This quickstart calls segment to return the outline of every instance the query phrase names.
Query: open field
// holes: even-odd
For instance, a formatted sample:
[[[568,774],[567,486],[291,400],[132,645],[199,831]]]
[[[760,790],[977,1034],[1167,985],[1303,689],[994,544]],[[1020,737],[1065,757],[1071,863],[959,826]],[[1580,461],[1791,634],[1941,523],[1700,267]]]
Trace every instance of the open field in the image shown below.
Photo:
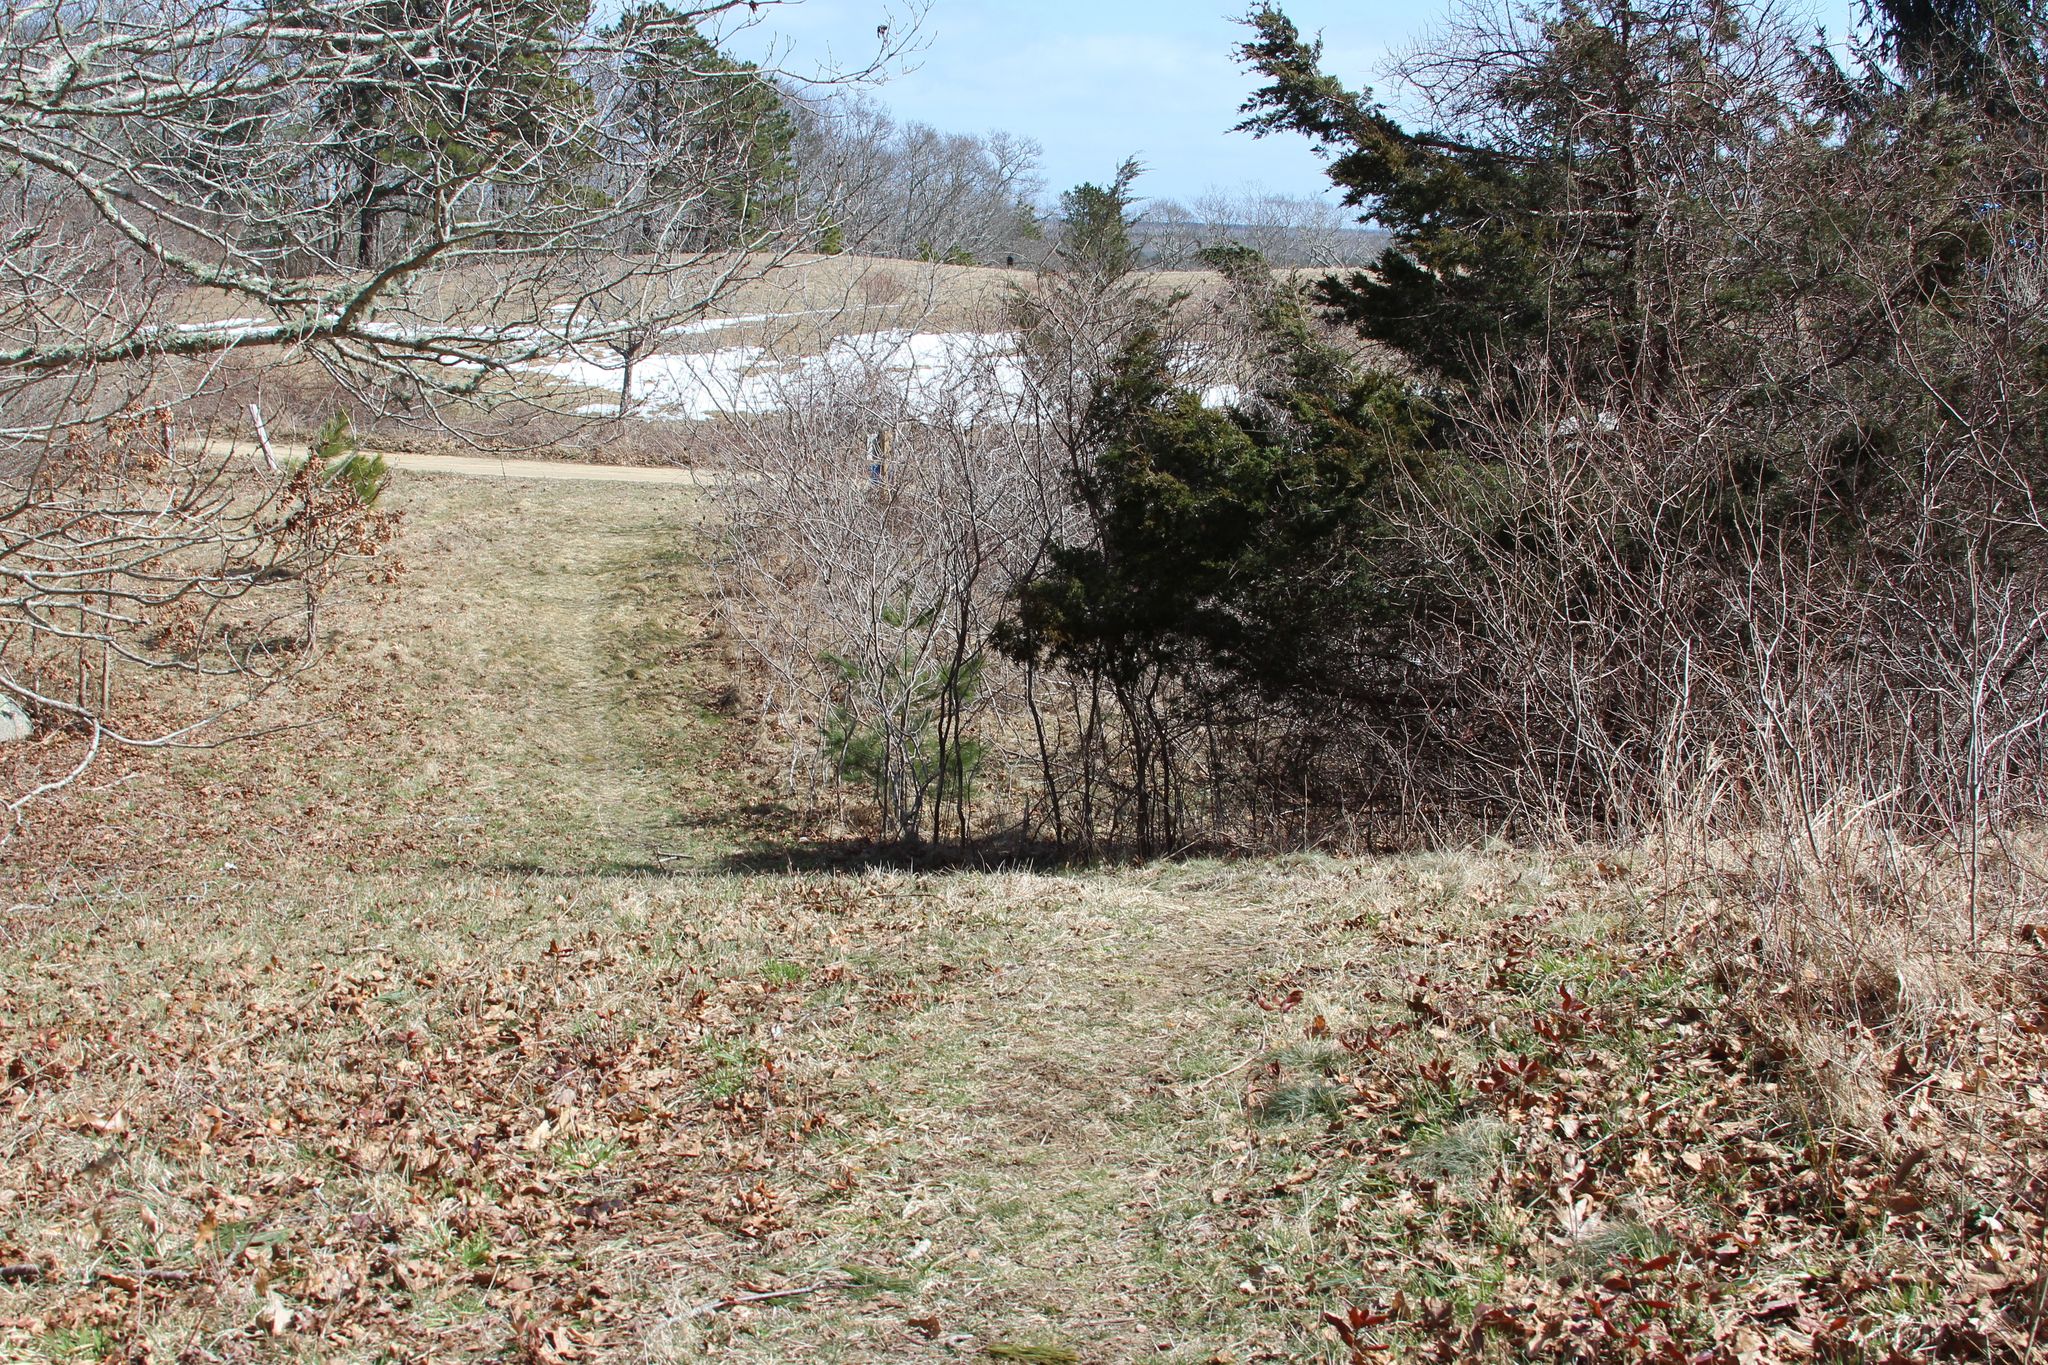
[[[1749,1010],[1741,971],[1693,938],[1720,913],[1714,886],[1666,884],[1649,860],[1480,850],[1372,860],[1315,857],[1091,869],[950,869],[823,861],[789,835],[701,584],[699,496],[686,487],[400,476],[387,496],[403,515],[393,581],[352,585],[333,608],[329,665],[263,705],[267,719],[302,726],[267,742],[105,770],[38,821],[16,858],[0,951],[0,1359],[149,1361],[1138,1361],[2026,1359],[2041,1341],[2041,1191],[2029,1155],[2048,1119],[2041,1077],[1986,1068],[2010,1036],[2048,1028],[2037,1003],[1982,999],[1926,1016],[1885,1065],[1889,1141],[1856,1129]]]
[[[583,482],[617,483],[707,489],[723,476],[719,472],[676,465],[628,465],[391,450],[364,450],[361,454],[383,460],[388,469],[408,473],[447,475],[504,481]],[[261,456],[253,441],[225,441],[211,443],[207,448],[194,441],[192,449],[206,448],[253,466]],[[272,441],[270,452],[283,462],[296,463],[307,458],[308,444],[296,441]]]
[[[977,326],[1000,311],[1013,290],[1031,283],[1032,269],[934,263],[862,255],[801,255],[754,258],[731,272],[735,280],[706,318],[712,320],[769,315],[798,319],[837,318],[833,332],[918,325],[941,331]],[[487,276],[439,275],[417,282],[416,288],[431,312],[488,295],[492,282]],[[1142,274],[1147,290],[1161,298],[1177,294],[1205,297],[1215,292],[1221,282],[1215,271],[1152,271]],[[238,316],[234,300],[195,290],[169,319],[176,325],[219,322]],[[748,340],[775,336],[772,330],[741,330]],[[717,273],[725,274],[731,263],[717,262]]]
[[[182,407],[189,421],[223,434],[243,432],[250,403],[263,405],[272,431],[283,440],[306,436],[337,409],[350,410],[379,449],[462,455],[469,437],[544,459],[582,460],[625,465],[702,464],[722,422],[746,417],[778,402],[778,386],[829,356],[842,365],[925,364],[930,381],[943,385],[949,365],[944,353],[1002,346],[1011,298],[1035,279],[1030,269],[951,265],[840,255],[751,262],[702,318],[670,329],[635,365],[636,412],[626,421],[615,420],[621,368],[617,355],[600,346],[535,362],[493,382],[493,399],[528,398],[493,414],[467,402],[444,405],[434,419],[393,420],[350,399],[318,365],[230,357],[177,371],[205,396]],[[1206,271],[1153,271],[1142,276],[1144,292],[1197,312],[1219,294],[1221,276]],[[256,325],[238,302],[195,290],[173,310],[179,327]],[[456,275],[422,280],[419,307],[437,317],[463,301],[472,307],[489,280]]]

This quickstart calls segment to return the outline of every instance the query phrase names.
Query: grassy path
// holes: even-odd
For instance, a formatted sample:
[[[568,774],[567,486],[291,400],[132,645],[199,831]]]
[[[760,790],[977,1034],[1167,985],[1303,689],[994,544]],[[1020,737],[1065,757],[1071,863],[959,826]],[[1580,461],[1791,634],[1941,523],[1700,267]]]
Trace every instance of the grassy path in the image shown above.
[[[306,1350],[352,1321],[375,1340],[423,1331],[439,1356],[489,1355],[539,1315],[566,1313],[586,1352],[605,1359],[945,1360],[990,1346],[1083,1351],[1087,1360],[1201,1360],[1262,1341],[1261,1310],[1218,1314],[1244,1271],[1204,1228],[1218,1168],[1243,1158],[1241,1087],[1249,1056],[1300,1027],[1249,1002],[1320,954],[1310,921],[1274,910],[1336,895],[1352,875],[1315,862],[1294,871],[1167,868],[1146,874],[736,877],[707,873],[755,791],[724,766],[735,723],[706,707],[711,641],[692,557],[700,509],[687,491],[400,478],[402,577],[338,605],[334,657],[288,704],[323,718],[304,743],[227,749],[122,785],[70,815],[115,830],[92,877],[16,927],[6,1022],[77,1050],[66,1084],[30,1099],[12,1131],[36,1178],[0,1207],[0,1242],[59,1265],[24,1341],[53,1358],[122,1336],[99,1321],[93,1276],[109,1255],[212,1280],[204,1301],[164,1294],[143,1334],[164,1351],[268,1302],[193,1233],[227,1199],[239,1222],[289,1238],[296,1277],[273,1276]],[[309,1175],[305,1154],[348,1144],[364,1085],[417,1089],[403,1039],[424,1036],[470,1061],[484,1090],[445,1080],[413,1103],[420,1151],[461,1150],[473,1177],[433,1193],[382,1158],[321,1177],[318,1209],[268,1193]],[[497,1076],[473,1032],[480,990],[560,1057],[570,1038],[596,1039],[605,1076],[657,1039],[671,1111],[652,1135],[599,1106],[561,1120],[556,1064]],[[118,1114],[149,1177],[112,1184],[86,1226],[126,1229],[81,1257],[62,1178],[104,1153],[50,1118]],[[684,1189],[615,1222],[536,1229],[493,1204],[511,1184],[549,1180],[571,1206]],[[196,1059],[225,1077],[207,1102],[249,1125],[245,1144],[197,1154],[180,1137]],[[823,1287],[790,1302],[695,1311],[754,1284]],[[557,1137],[492,1158],[469,1151],[478,1129],[530,1135],[553,1122]],[[594,1282],[608,1294],[606,1315],[522,1287]],[[367,1239],[351,1229],[406,1190],[413,1215]],[[321,1297],[328,1264],[362,1277],[364,1304]],[[251,1010],[277,1013],[278,1032],[221,1036],[227,1021]],[[261,1136],[281,1094],[295,1096],[283,1146]],[[89,927],[110,917],[136,927],[134,940],[102,946]],[[116,870],[149,849],[160,871],[139,881]],[[751,1226],[728,1205],[766,1200]],[[325,1009],[347,982],[350,1012]]]
[[[709,709],[723,683],[719,642],[701,588],[702,495],[688,488],[398,475],[383,504],[399,516],[399,534],[375,581],[344,583],[328,598],[323,658],[313,670],[256,703],[245,728],[287,727],[284,739],[197,752],[172,763],[142,763],[74,793],[69,808],[38,821],[25,862],[86,872],[153,866],[164,871],[286,866],[307,877],[370,869],[463,867],[572,870],[655,867],[664,852],[703,857],[727,845],[709,833],[750,789],[723,759],[732,727]]]
[[[1309,950],[1295,924],[1273,922],[1270,895],[1304,890],[1295,878],[1234,874],[1214,867],[1117,878],[992,877],[944,885],[945,923],[928,922],[973,979],[883,1038],[867,1082],[879,1125],[861,1187],[821,1221],[822,1245],[813,1255],[899,1292],[878,1312],[849,1301],[765,1337],[750,1355],[793,1360],[822,1348],[834,1359],[912,1358],[903,1329],[913,1319],[930,1330],[932,1359],[966,1343],[1073,1351],[1084,1360],[1201,1360],[1258,1344],[1259,1326],[1226,1311],[1241,1273],[1207,1231],[1210,1192],[1243,1132],[1240,1083],[1245,1063],[1285,1033],[1249,996],[1300,969]],[[854,1045],[832,1039],[827,1054]]]
[[[1841,1218],[1839,1201],[1893,1169],[1827,1131],[1677,943],[1664,940],[1617,867],[1506,854],[1184,863],[1080,873],[719,872],[772,808],[742,762],[752,737],[718,697],[729,680],[702,589],[700,506],[687,488],[400,477],[399,577],[338,600],[329,666],[266,704],[291,738],[108,775],[42,822],[0,938],[0,1360],[439,1362],[1169,1362],[1606,1359],[1807,1360],[1826,1322],[1855,1320],[1861,1359],[1914,1358],[1946,1304],[1926,1271],[1963,1253],[1937,1240],[1976,1215],[1948,1205]],[[1326,1317],[1358,1309],[1368,1351],[1352,1352]]]

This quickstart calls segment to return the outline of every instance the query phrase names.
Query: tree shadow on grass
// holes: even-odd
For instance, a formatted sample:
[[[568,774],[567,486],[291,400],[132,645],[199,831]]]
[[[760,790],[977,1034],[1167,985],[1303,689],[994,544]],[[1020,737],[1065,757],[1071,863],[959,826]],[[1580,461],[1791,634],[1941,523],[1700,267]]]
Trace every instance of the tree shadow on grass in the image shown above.
[[[859,838],[758,840],[715,860],[711,868],[721,873],[743,875],[845,873],[873,871],[909,872],[994,871],[1004,870],[1040,872],[1074,871],[1132,860],[1097,850],[1089,852],[1042,843],[998,839],[966,846],[921,846]]]
[[[513,878],[609,877],[672,880],[726,876],[811,876],[873,872],[922,873],[1018,871],[1041,872],[1077,871],[1124,864],[1142,860],[1046,847],[993,846],[964,848],[893,845],[865,839],[762,841],[725,853],[707,856],[667,855],[555,862],[535,857],[466,861],[442,860],[443,866],[486,875]]]
[[[1073,872],[1212,857],[1242,856],[1244,851],[1202,842],[1168,852],[1147,854],[1133,845],[1100,842],[1084,847],[1022,837],[1016,832],[986,836],[966,844],[916,844],[858,836],[825,837],[804,832],[802,820],[789,804],[771,798],[675,812],[668,829],[674,848],[662,847],[658,833],[644,850],[621,845],[594,856],[566,844],[559,850],[535,848],[473,860],[442,858],[443,866],[508,877],[602,876],[672,880],[692,877],[1021,871],[1040,873]]]
[[[1037,871],[1070,870],[1132,860],[1128,854],[1100,847],[1084,850],[1008,834],[991,836],[965,844],[914,844],[862,836],[821,836],[806,832],[807,822],[790,803],[770,796],[680,815],[675,828],[709,851],[703,857],[660,857],[669,871],[705,875],[846,874],[874,871],[921,872],[1018,870]]]

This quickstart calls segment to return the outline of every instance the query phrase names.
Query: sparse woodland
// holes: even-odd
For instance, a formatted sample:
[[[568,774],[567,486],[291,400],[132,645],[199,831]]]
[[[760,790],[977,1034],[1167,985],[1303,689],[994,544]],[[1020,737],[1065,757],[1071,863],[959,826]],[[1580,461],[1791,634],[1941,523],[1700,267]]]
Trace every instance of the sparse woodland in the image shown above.
[[[1040,784],[982,826],[1084,847],[1389,843],[1480,828],[1536,838],[1857,828],[1980,845],[1994,825],[2028,820],[2040,795],[2042,694],[2033,471],[2041,421],[2037,51],[2025,23],[1988,27],[1966,77],[1941,45],[1829,57],[1790,26],[1742,7],[1683,5],[1469,19],[1401,74],[1434,123],[1417,133],[1328,77],[1282,15],[1260,10],[1244,57],[1270,80],[1248,111],[1258,132],[1308,135],[1332,153],[1332,178],[1394,236],[1372,269],[1310,282],[1271,280],[1245,247],[1210,251],[1229,288],[1198,311],[1141,288],[1130,233],[1135,172],[1068,195],[1055,268],[1016,292],[1001,323],[1019,340],[937,410],[887,410],[854,386],[800,406],[844,427],[814,441],[764,429],[735,510],[743,561],[791,586],[863,571],[753,500],[785,498],[787,461],[842,471],[837,512],[802,496],[800,520],[864,521],[906,561],[871,566],[867,608],[821,610],[799,653],[838,655],[897,599],[951,603],[956,660],[1008,661],[942,706],[988,711],[987,743],[1035,734]],[[966,481],[925,490],[935,462],[906,452],[966,445],[1032,491],[993,510]],[[962,692],[934,656],[899,677],[901,695]],[[928,807],[948,782],[930,766],[882,785]],[[916,559],[931,537],[965,544],[994,532],[991,553]],[[877,440],[906,453],[882,462],[840,454]],[[932,630],[921,606],[889,630]],[[892,796],[897,834],[919,825]]]
[[[12,6],[0,31],[0,262],[0,461],[10,482],[0,533],[0,686],[80,738],[80,750],[15,782],[9,811],[77,777],[102,747],[194,743],[254,690],[304,662],[316,641],[313,588],[342,561],[373,553],[381,537],[364,504],[374,485],[327,468],[280,468],[260,411],[266,374],[318,375],[327,410],[299,420],[309,437],[338,409],[360,420],[445,430],[458,410],[501,441],[535,410],[513,375],[521,365],[566,351],[619,356],[627,381],[649,338],[699,317],[731,288],[813,241],[799,225],[787,153],[797,129],[769,74],[723,56],[705,32],[756,12],[744,2],[640,6],[603,19],[579,5],[322,0],[280,5],[211,0],[156,6],[109,3]],[[225,704],[195,681],[186,706],[123,717],[112,660],[242,683]]]

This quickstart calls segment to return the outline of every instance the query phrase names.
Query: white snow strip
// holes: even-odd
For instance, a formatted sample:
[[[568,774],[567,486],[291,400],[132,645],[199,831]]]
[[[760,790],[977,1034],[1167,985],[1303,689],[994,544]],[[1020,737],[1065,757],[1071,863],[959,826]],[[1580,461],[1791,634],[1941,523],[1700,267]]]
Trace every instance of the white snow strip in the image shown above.
[[[699,335],[750,324],[775,321],[787,317],[801,316],[798,314],[763,314],[720,318],[701,319],[687,323],[679,324],[664,329],[665,335]]]
[[[739,346],[698,354],[660,354],[638,360],[632,372],[633,415],[650,419],[691,419],[772,412],[821,389],[870,389],[878,401],[900,403],[910,414],[927,417],[951,413],[969,419],[1024,394],[1024,375],[1010,334],[926,333],[896,330],[836,338],[823,354],[780,360],[760,346]],[[617,357],[581,354],[524,367],[579,386],[617,391],[623,374]]]
[[[245,335],[256,329],[271,325],[258,318],[250,317],[240,317],[220,320],[175,324],[174,330],[183,333],[201,333],[226,332],[236,335]]]
[[[664,330],[667,335],[698,335],[720,331],[739,326],[787,320],[810,316],[834,315],[846,311],[844,308],[824,308],[782,313],[771,313],[718,318],[707,318],[670,327]]]
[[[969,422],[1011,411],[1029,392],[1015,333],[923,332],[899,329],[837,337],[821,353],[784,359],[759,346],[738,346],[692,354],[658,354],[639,358],[632,370],[631,415],[643,419],[699,420],[719,416],[764,414],[821,400],[828,395],[921,419]],[[617,394],[624,366],[615,353],[594,345],[520,368],[574,385]],[[1205,407],[1222,408],[1243,402],[1243,393],[1237,385],[1215,384],[1199,390]],[[696,331],[769,319],[736,317],[689,324]],[[578,415],[614,412],[616,402],[579,406]]]

